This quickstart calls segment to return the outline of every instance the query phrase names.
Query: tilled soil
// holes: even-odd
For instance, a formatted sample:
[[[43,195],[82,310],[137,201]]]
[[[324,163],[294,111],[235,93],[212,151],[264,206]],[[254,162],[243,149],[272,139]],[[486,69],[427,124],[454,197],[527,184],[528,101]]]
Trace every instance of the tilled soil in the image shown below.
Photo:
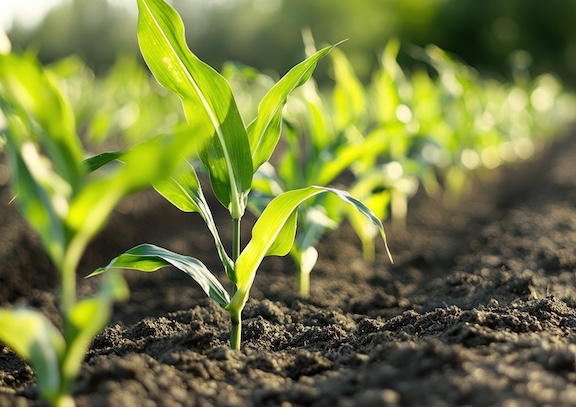
[[[312,275],[311,298],[297,296],[294,268],[289,258],[269,258],[263,263],[244,313],[242,351],[232,351],[228,345],[229,315],[205,296],[192,280],[172,268],[149,274],[132,271],[124,272],[131,290],[130,300],[117,305],[110,325],[94,339],[73,393],[78,406],[544,406],[576,406],[576,136],[567,136],[545,151],[533,162],[493,172],[462,199],[460,206],[448,208],[421,192],[411,201],[406,229],[387,228],[395,265],[389,263],[381,243],[374,264],[363,261],[359,242],[348,225],[327,234],[319,246],[320,260]],[[210,236],[197,214],[182,214],[161,200],[153,191],[131,197],[118,208],[110,223],[86,253],[80,272],[81,277],[135,244],[149,242],[200,258],[211,269],[220,270]],[[0,304],[26,304],[42,309],[55,323],[59,320],[54,292],[56,275],[34,236],[16,213],[6,186],[0,190]],[[0,344],[0,406],[41,405],[30,368]],[[90,293],[97,279],[79,280],[79,293]],[[245,220],[244,241],[248,241],[252,218]],[[229,225],[219,224],[225,236]]]

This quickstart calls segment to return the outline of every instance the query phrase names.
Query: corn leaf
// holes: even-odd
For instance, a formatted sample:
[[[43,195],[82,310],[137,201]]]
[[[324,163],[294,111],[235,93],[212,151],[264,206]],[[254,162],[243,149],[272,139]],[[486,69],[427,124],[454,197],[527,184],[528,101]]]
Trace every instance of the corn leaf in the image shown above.
[[[294,67],[268,92],[259,105],[257,118],[248,126],[248,135],[252,157],[253,173],[265,162],[269,159],[278,142],[280,136],[282,120],[282,109],[286,103],[288,95],[295,89],[303,84],[309,79],[313,72],[319,59],[325,56],[335,46],[329,46],[317,52],[313,55]]]
[[[97,269],[87,277],[89,277],[100,274],[110,269],[133,269],[145,272],[154,272],[166,266],[173,266],[193,278],[201,287],[208,296],[218,302],[222,307],[226,307],[230,300],[228,293],[216,278],[206,267],[202,262],[195,258],[178,254],[157,246],[149,244],[142,244],[129,250],[112,260],[106,267]]]
[[[83,172],[80,162],[82,158],[82,149],[76,133],[74,116],[72,109],[63,97],[52,78],[42,69],[38,61],[30,56],[18,56],[14,54],[0,55],[0,93],[8,104],[14,106],[14,112],[26,123],[32,118],[36,127],[34,132],[29,136],[36,142],[41,143],[54,164],[56,172],[76,190]]]
[[[85,357],[88,348],[93,337],[106,326],[111,316],[113,303],[119,300],[125,300],[128,296],[128,288],[120,273],[116,272],[112,272],[107,274],[99,290],[95,296],[84,299],[75,304],[68,314],[65,335],[68,339],[68,347],[62,368],[63,374],[70,384],[77,375],[79,369]]]
[[[72,200],[66,222],[68,229],[74,232],[74,238],[70,245],[73,251],[70,255],[77,256],[92,237],[99,231],[118,202],[127,195],[134,192],[147,187],[172,175],[178,168],[180,161],[173,157],[180,157],[180,154],[191,154],[196,147],[204,138],[199,135],[194,138],[189,137],[190,129],[170,135],[158,136],[148,140],[134,147],[123,154],[122,158],[123,164],[101,177],[89,180],[76,197]]]
[[[338,176],[344,171],[351,168],[356,172],[366,171],[372,168],[376,159],[386,150],[387,145],[385,141],[385,137],[386,133],[380,130],[374,130],[365,137],[355,142],[346,142],[336,146],[328,157],[323,160],[320,165],[314,182],[320,185],[328,185]]]
[[[51,180],[57,181],[51,185],[59,185],[63,182],[53,171],[47,161],[35,159],[39,154],[35,145],[29,142],[20,148],[16,145],[12,132],[8,130],[7,135],[8,148],[7,152],[11,175],[11,186],[16,197],[16,205],[23,216],[38,233],[47,253],[57,267],[62,265],[67,244],[67,238],[62,218],[67,204],[66,198],[53,189],[46,189]],[[28,164],[34,165],[37,171],[43,173],[43,180],[36,179],[24,159],[25,155],[29,156]]]
[[[0,55],[0,106],[6,119],[6,127],[3,131],[8,147],[7,152],[11,175],[11,186],[17,198],[16,203],[23,216],[39,234],[46,251],[57,267],[62,265],[67,244],[67,237],[63,220],[67,214],[69,200],[79,185],[79,181],[83,174],[83,168],[80,163],[80,148],[74,133],[74,123],[67,105],[49,77],[44,73],[36,61],[28,57],[18,57],[14,55]],[[54,122],[62,122],[61,129]]]
[[[85,165],[88,172],[93,172],[105,165],[113,161],[120,159],[125,152],[123,151],[114,151],[112,152],[105,152],[91,157],[83,160],[83,164]]]
[[[297,211],[293,211],[292,213],[285,223],[277,237],[273,242],[266,252],[266,256],[284,256],[289,253],[292,247],[294,242],[297,224]]]
[[[39,389],[45,399],[49,401],[55,401],[59,395],[62,377],[60,373],[59,360],[63,357],[66,345],[63,337],[47,318],[38,311],[26,308],[18,308],[12,309],[0,308],[0,340],[14,351],[22,358],[28,361],[34,369]]]
[[[233,268],[232,261],[228,255],[219,235],[212,213],[204,195],[199,181],[195,171],[191,164],[186,161],[186,167],[181,171],[169,179],[154,184],[154,188],[166,199],[179,209],[185,212],[198,212],[205,221],[214,239],[219,256],[226,269],[228,274],[231,275]]]
[[[234,217],[242,216],[244,209],[244,198],[251,185],[253,170],[249,144],[245,129],[229,85],[225,79],[208,65],[201,61],[188,49],[185,40],[183,23],[176,11],[162,0],[138,0],[139,13],[138,22],[138,38],[142,54],[150,69],[160,84],[178,94],[182,100],[188,121],[197,124],[213,135],[210,141],[200,152],[200,157],[209,170],[213,189],[217,197],[224,206],[229,208]]]
[[[335,108],[335,118],[338,129],[343,129],[350,124],[354,124],[358,119],[366,116],[366,95],[362,84],[356,75],[350,63],[342,51],[335,49],[331,56],[333,62],[336,84],[334,90],[333,100]]]
[[[352,205],[369,219],[378,229],[386,245],[386,239],[382,223],[367,206],[346,192],[337,189],[315,186],[285,192],[272,200],[257,221],[252,230],[252,238],[240,255],[236,263],[236,270],[238,289],[227,309],[232,310],[242,309],[248,297],[256,272],[264,257],[269,254],[271,249],[279,246],[278,239],[290,239],[290,242],[282,242],[283,248],[294,243],[294,236],[289,236],[284,229],[286,225],[291,219],[298,206],[308,199],[316,195],[329,192],[336,195],[345,202]]]

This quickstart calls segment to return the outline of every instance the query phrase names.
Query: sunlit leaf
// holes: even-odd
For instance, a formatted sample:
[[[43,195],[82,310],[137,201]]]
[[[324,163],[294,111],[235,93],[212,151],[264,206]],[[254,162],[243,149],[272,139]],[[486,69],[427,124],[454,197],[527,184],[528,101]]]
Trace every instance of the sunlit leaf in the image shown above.
[[[138,37],[142,54],[153,74],[162,85],[178,94],[182,100],[188,121],[196,124],[212,135],[210,142],[200,151],[200,157],[209,170],[214,192],[222,204],[230,209],[234,218],[243,215],[245,194],[250,188],[253,173],[250,148],[245,128],[239,113],[229,85],[226,80],[211,67],[198,59],[187,47],[184,34],[184,27],[180,18],[176,11],[162,0],[138,0],[139,13],[138,22]]]
[[[99,290],[95,296],[81,300],[72,307],[67,316],[66,332],[66,336],[69,340],[68,348],[65,358],[63,362],[62,371],[66,378],[70,381],[76,376],[81,365],[84,359],[91,340],[97,333],[105,327],[111,316],[113,303],[119,300],[125,300],[128,296],[128,288],[120,273],[116,272],[110,272],[106,276]]]
[[[316,195],[329,192],[336,195],[345,202],[352,205],[369,219],[378,229],[385,243],[386,239],[382,223],[364,204],[344,191],[332,188],[313,186],[285,192],[274,199],[263,212],[252,229],[252,238],[240,255],[236,263],[236,269],[238,285],[238,290],[227,309],[242,309],[248,297],[249,291],[253,283],[257,269],[273,245],[278,245],[277,238],[291,239],[290,244],[293,244],[294,237],[282,233],[286,224],[291,218],[299,205],[308,199]],[[287,243],[282,243],[287,246]]]
[[[336,49],[330,54],[333,64],[336,83],[334,89],[333,96],[335,108],[334,117],[338,129],[344,129],[347,125],[356,123],[358,119],[366,116],[366,97],[363,85],[356,75],[350,63],[342,51]]]
[[[0,90],[1,98],[14,107],[14,113],[20,116],[25,123],[30,121],[37,126],[33,134],[29,135],[32,140],[41,143],[54,164],[56,172],[75,189],[83,173],[81,165],[82,149],[76,133],[74,116],[71,108],[58,89],[51,77],[44,71],[36,60],[29,56],[18,56],[14,54],[0,55]],[[19,140],[20,146],[24,140]]]
[[[36,146],[30,140],[24,143],[18,140],[19,132],[27,132],[26,128],[8,115],[9,129],[5,134],[8,145],[7,152],[11,175],[11,186],[16,198],[16,204],[23,216],[39,234],[46,251],[57,267],[63,263],[67,240],[63,219],[67,212],[69,190],[60,191],[54,188],[63,182],[54,171],[50,163],[44,157],[39,160],[39,153]],[[42,179],[35,178],[25,159],[26,154],[28,163],[34,167],[36,174],[40,175]]]
[[[207,202],[195,171],[191,164],[185,161],[185,167],[179,172],[169,179],[164,180],[154,184],[154,188],[165,198],[175,206],[185,212],[197,212],[201,215],[210,231],[213,236],[218,253],[230,276],[234,267],[228,255],[222,242],[209,206]]]
[[[268,92],[259,105],[257,118],[251,123],[248,129],[248,134],[252,156],[253,168],[254,173],[259,168],[261,164],[268,160],[276,146],[280,135],[282,120],[282,109],[286,103],[288,95],[295,89],[303,84],[309,79],[313,72],[319,59],[325,56],[335,46],[329,46],[319,51],[299,64],[295,66]]]
[[[116,268],[123,269],[133,269],[146,272],[154,272],[166,266],[173,266],[193,278],[200,286],[208,296],[216,301],[223,307],[227,306],[230,299],[228,294],[224,288],[216,278],[206,267],[202,262],[195,258],[178,254],[157,246],[149,244],[142,244],[129,250],[112,260],[106,267],[95,270],[89,277],[100,274],[110,269]]]
[[[289,253],[289,252],[292,247],[294,242],[297,224],[297,211],[294,211],[286,221],[284,225],[278,234],[278,235],[272,244],[268,249],[265,256],[284,256]]]
[[[180,167],[181,154],[188,155],[205,139],[200,133],[195,137],[190,137],[191,128],[186,128],[173,134],[160,136],[148,140],[126,151],[122,156],[123,164],[99,178],[91,179],[72,201],[67,219],[67,227],[75,233],[73,248],[77,247],[84,248],[88,241],[102,228],[110,213],[122,198],[129,194],[147,187],[172,175]]]
[[[125,152],[123,151],[115,151],[113,152],[104,152],[84,160],[83,162],[86,167],[88,172],[93,172],[105,165],[122,157]]]
[[[8,309],[0,308],[0,340],[14,351],[21,357],[29,362],[35,371],[39,389],[45,399],[54,403],[59,393],[61,384],[60,366],[59,361],[63,357],[66,346],[64,339],[59,331],[54,327],[50,321],[39,312],[31,309],[25,308]]]

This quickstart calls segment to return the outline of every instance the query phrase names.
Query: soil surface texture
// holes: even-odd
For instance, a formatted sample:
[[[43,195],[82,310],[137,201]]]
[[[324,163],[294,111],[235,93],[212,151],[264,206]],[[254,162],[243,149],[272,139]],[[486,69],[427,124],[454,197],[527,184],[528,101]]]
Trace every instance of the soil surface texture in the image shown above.
[[[576,406],[576,133],[563,138],[539,154],[534,161],[490,172],[488,177],[478,175],[458,205],[448,207],[421,191],[410,201],[406,229],[385,225],[395,263],[389,263],[382,243],[378,243],[375,263],[363,261],[360,243],[348,224],[326,234],[319,246],[319,261],[311,276],[311,297],[297,296],[295,269],[290,258],[267,258],[258,272],[250,299],[243,314],[243,340],[240,352],[229,349],[229,316],[185,274],[169,268],[148,274],[131,270],[124,273],[131,291],[130,300],[116,305],[111,323],[95,337],[72,394],[78,406],[432,406]],[[181,213],[152,191],[142,192],[124,201],[86,253],[79,271],[78,289],[80,297],[93,291],[101,278],[80,278],[136,244],[148,242],[199,258],[212,270],[222,270],[210,236],[199,215]],[[58,324],[56,274],[33,233],[17,213],[6,184],[0,187],[0,306],[30,305],[41,310]],[[0,406],[41,406],[32,370],[9,349],[0,344]],[[229,236],[230,229],[224,208],[214,205],[222,235]],[[243,224],[243,242],[247,242],[254,219],[248,216]]]

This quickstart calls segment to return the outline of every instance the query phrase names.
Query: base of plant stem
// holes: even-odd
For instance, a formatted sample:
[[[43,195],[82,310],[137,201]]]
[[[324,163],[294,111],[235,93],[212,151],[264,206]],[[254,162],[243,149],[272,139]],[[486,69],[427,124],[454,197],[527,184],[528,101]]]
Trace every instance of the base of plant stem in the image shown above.
[[[308,297],[310,293],[310,273],[308,272],[302,272],[301,270],[298,274],[298,290],[300,295],[306,297]]]
[[[239,312],[236,314],[231,314],[230,340],[230,345],[232,349],[236,350],[240,350],[241,338],[241,316]]]

